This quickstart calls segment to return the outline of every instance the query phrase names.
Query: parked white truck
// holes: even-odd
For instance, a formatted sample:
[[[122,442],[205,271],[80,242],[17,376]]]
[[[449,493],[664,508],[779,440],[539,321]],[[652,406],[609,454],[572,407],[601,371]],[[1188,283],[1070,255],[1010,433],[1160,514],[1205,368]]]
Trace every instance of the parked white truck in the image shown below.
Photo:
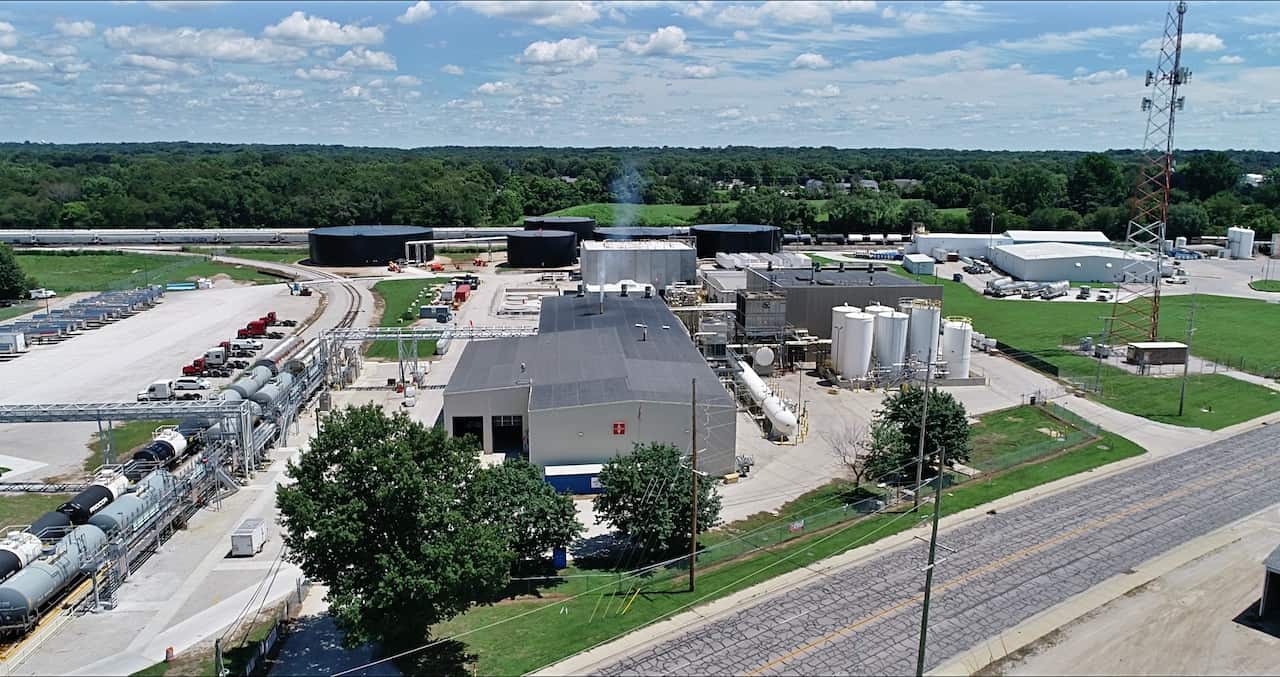
[[[137,401],[161,401],[174,399],[175,395],[174,384],[172,380],[158,380],[151,383],[147,388],[142,390],[137,393]]]

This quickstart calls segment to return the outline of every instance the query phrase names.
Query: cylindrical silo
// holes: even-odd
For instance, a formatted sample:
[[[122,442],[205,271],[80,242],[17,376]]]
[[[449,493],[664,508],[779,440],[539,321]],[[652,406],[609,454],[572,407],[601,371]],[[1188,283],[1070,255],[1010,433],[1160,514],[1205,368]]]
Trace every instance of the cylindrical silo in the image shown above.
[[[1254,255],[1254,248],[1255,232],[1249,228],[1242,228],[1241,237],[1239,241],[1237,258],[1244,259],[1252,259]]]
[[[572,265],[576,251],[576,236],[573,232],[556,230],[532,230],[508,234],[507,239],[507,250],[508,266],[518,268],[543,268],[564,267]]]
[[[937,345],[941,322],[941,309],[939,303],[929,300],[916,299],[902,304],[902,312],[909,314],[909,328],[906,354],[920,363],[933,362],[937,356]]]
[[[890,307],[878,304],[875,304],[864,307],[863,312],[874,316],[889,312],[893,312],[895,310]]]
[[[861,312],[853,312],[846,315],[844,329],[841,335],[842,376],[849,379],[863,379],[868,375],[874,339],[874,328],[875,316]]]
[[[538,230],[572,232],[575,236],[575,247],[583,241],[592,240],[596,227],[596,221],[589,217],[563,216],[533,216],[524,218],[523,224],[526,231],[534,231]]]
[[[903,362],[907,344],[909,316],[900,312],[889,311],[875,316],[874,325],[874,356],[879,366],[883,368],[890,368]]]
[[[1188,241],[1187,237],[1183,236],[1179,236],[1175,238],[1175,247],[1180,249],[1184,249],[1187,247]]]
[[[971,364],[972,336],[972,327],[970,321],[965,318],[948,318],[943,326],[942,353],[948,372],[948,378],[968,378]]]
[[[703,224],[690,227],[690,234],[695,237],[698,258],[713,258],[718,253],[777,253],[781,248],[781,230],[775,226],[752,224]]]
[[[842,335],[845,325],[845,316],[851,313],[860,312],[859,308],[843,304],[832,308],[832,317],[830,337],[832,341],[831,346],[831,358],[833,368],[839,373],[843,373],[842,359],[840,355],[843,343]]]

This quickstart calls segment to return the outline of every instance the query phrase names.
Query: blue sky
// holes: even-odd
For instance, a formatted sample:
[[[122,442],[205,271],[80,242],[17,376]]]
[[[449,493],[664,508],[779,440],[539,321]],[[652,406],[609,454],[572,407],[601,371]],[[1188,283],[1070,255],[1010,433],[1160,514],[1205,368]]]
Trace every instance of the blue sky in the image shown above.
[[[1105,2],[605,2],[126,2],[0,3],[0,139],[63,142],[172,140],[398,146],[465,145],[893,146],[1005,149],[1098,149],[1140,146],[1145,122],[1139,110],[1145,71],[1155,65],[1152,41],[1163,33],[1164,2]],[[1184,62],[1194,73],[1178,128],[1178,147],[1280,149],[1280,3],[1193,2],[1186,18]]]

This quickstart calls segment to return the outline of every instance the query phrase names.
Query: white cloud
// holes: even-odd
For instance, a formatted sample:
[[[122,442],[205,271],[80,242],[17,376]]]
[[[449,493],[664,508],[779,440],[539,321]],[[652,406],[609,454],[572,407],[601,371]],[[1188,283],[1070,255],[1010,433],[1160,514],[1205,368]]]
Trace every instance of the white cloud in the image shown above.
[[[916,76],[926,76],[942,72],[964,72],[984,69],[989,66],[991,59],[991,50],[978,47],[963,49],[947,50],[939,52],[910,54],[877,60],[862,60],[854,62],[849,69],[861,78],[872,80],[898,79]],[[1020,65],[1014,64],[1007,67],[1016,70]]]
[[[622,49],[632,54],[643,56],[658,55],[672,55],[685,53],[689,50],[684,30],[677,26],[665,26],[647,36],[647,39],[635,36],[629,37],[622,43]]]
[[[440,71],[450,75],[459,76],[463,75],[464,71],[463,67],[453,64],[447,64],[442,66]]]
[[[301,48],[279,44],[271,40],[251,37],[238,30],[221,28],[209,29],[197,29],[186,27],[171,29],[146,26],[120,26],[105,29],[103,33],[107,45],[112,48],[156,56],[176,58],[203,58],[231,62],[266,63],[298,60],[306,56],[306,51]]]
[[[54,57],[71,57],[78,55],[78,49],[75,45],[67,44],[45,44],[38,47],[43,54]]]
[[[41,91],[37,85],[28,81],[22,81],[10,84],[0,84],[0,98],[29,98],[34,96]]]
[[[1045,33],[1032,38],[1000,41],[995,47],[1013,51],[1033,53],[1063,53],[1082,50],[1091,48],[1095,43],[1148,30],[1146,27],[1138,25],[1118,25],[1106,27],[1097,27],[1062,33]]]
[[[445,108],[472,110],[483,108],[483,102],[478,100],[453,99],[444,104]]]
[[[406,87],[414,87],[420,85],[422,81],[418,78],[410,75],[400,75],[392,79],[392,83],[397,86]]]
[[[821,88],[807,88],[802,90],[803,94],[810,97],[827,98],[837,97],[841,94],[841,90],[839,86],[832,84],[828,84]]]
[[[319,67],[314,67],[309,69],[305,69],[299,68],[294,71],[294,76],[300,79],[311,81],[331,81],[344,78],[348,76],[349,72],[342,70]]]
[[[812,69],[824,69],[829,68],[833,65],[824,57],[816,53],[808,52],[795,57],[791,63],[791,68]]]
[[[1094,84],[1099,84],[1121,80],[1128,78],[1129,74],[1126,69],[1121,68],[1116,70],[1109,71],[1103,70],[1087,74],[1081,74],[1072,78],[1072,82],[1089,85]]]
[[[508,94],[512,92],[513,88],[513,84],[503,81],[495,81],[493,82],[486,82],[475,89],[476,93],[484,95],[491,95]]]
[[[276,89],[271,94],[272,98],[278,100],[284,100],[300,98],[305,95],[302,89]]]
[[[116,63],[123,66],[169,73],[183,73],[189,75],[197,75],[202,71],[194,65],[148,55],[126,54],[116,59]]]
[[[740,41],[746,41],[750,39],[750,35],[746,31],[740,30],[736,30],[733,34],[733,39]]]
[[[228,0],[152,0],[146,4],[153,8],[166,11],[190,10],[205,9],[215,7],[222,5],[228,4]]]
[[[1192,52],[1212,52],[1221,51],[1226,48],[1224,42],[1217,34],[1203,33],[1184,33],[1182,40],[1182,50]],[[1142,43],[1138,50],[1145,55],[1154,55],[1159,53],[1162,43],[1162,38],[1152,38]]]
[[[341,93],[344,98],[363,98],[369,93],[367,89],[358,85],[353,85],[345,89]]]
[[[335,64],[343,68],[356,69],[383,70],[393,71],[397,68],[395,57],[387,52],[376,51],[361,47],[353,47],[336,60]]]
[[[757,5],[730,4],[724,6],[714,13],[702,12],[702,16],[715,26],[749,28],[764,25],[795,25],[830,26],[835,16],[843,14],[873,12],[877,3],[852,0],[829,1],[821,0],[771,0]]]
[[[7,49],[15,47],[18,41],[18,36],[16,30],[13,25],[7,22],[0,21],[0,49]]]
[[[717,67],[704,65],[688,65],[683,68],[683,73],[685,77],[697,79],[703,79],[715,77],[717,74]]]
[[[526,99],[536,107],[545,108],[556,108],[562,106],[564,101],[561,97],[553,95],[532,94]],[[523,103],[527,97],[521,97],[517,102]]]
[[[344,25],[326,18],[308,15],[301,11],[295,11],[275,25],[266,27],[263,31],[264,35],[271,38],[311,45],[369,45],[381,43],[384,38],[383,30],[375,26],[365,27],[354,25]]]
[[[584,37],[570,39],[566,38],[556,42],[542,41],[534,42],[527,46],[520,59],[523,63],[536,65],[559,66],[574,66],[596,61],[598,56],[597,48]]]
[[[184,93],[189,91],[173,83],[161,83],[141,85],[113,83],[104,83],[94,86],[93,91],[104,95],[121,97],[136,98],[157,96],[174,93]]]
[[[1244,63],[1246,61],[1243,57],[1236,55],[1224,55],[1212,61],[1212,63],[1227,65],[1236,65]]]
[[[600,12],[593,2],[578,0],[495,0],[460,3],[460,6],[488,17],[509,19],[546,27],[565,27],[592,23],[600,17]]]
[[[730,108],[724,109],[716,113],[716,118],[729,119],[736,119],[742,117],[743,113],[739,108],[733,107],[735,108]]]
[[[95,33],[95,24],[91,21],[86,20],[82,21],[69,21],[58,19],[53,24],[55,32],[63,36],[77,38],[92,37]]]
[[[421,22],[427,20],[436,13],[427,0],[421,0],[407,9],[396,21],[402,24],[412,24]]]
[[[51,64],[24,57],[12,55],[0,52],[0,72],[5,71],[40,72],[46,72],[52,69]]]

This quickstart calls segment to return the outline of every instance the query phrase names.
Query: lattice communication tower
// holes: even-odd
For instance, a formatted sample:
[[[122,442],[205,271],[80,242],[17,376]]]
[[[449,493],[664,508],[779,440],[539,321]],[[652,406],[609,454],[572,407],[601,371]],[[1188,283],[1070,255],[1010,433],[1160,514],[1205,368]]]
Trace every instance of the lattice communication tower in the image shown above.
[[[1187,7],[1186,1],[1169,7],[1156,70],[1146,72],[1146,86],[1151,88],[1149,95],[1143,98],[1140,109],[1148,114],[1142,161],[1135,188],[1132,215],[1127,227],[1125,258],[1113,305],[1108,342],[1114,346],[1135,341],[1149,341],[1157,339],[1160,304],[1161,258],[1164,248],[1173,162],[1172,154],[1176,111],[1182,110],[1184,101],[1178,89],[1189,80],[1190,73],[1181,63],[1183,22]]]

